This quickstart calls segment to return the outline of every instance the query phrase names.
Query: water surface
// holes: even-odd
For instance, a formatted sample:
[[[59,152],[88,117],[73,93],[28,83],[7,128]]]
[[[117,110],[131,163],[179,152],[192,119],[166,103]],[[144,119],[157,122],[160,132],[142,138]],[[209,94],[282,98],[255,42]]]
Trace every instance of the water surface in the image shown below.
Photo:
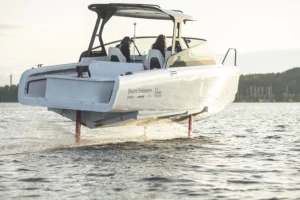
[[[100,129],[92,130],[83,128],[82,132],[84,145],[80,147],[74,146],[74,123],[42,108],[23,106],[16,104],[0,104],[0,199],[300,199],[300,103],[237,103],[231,105],[214,117],[195,123],[193,138],[174,138],[187,134],[186,125],[173,125],[157,127],[148,127],[145,133],[143,128],[125,127],[104,130]]]

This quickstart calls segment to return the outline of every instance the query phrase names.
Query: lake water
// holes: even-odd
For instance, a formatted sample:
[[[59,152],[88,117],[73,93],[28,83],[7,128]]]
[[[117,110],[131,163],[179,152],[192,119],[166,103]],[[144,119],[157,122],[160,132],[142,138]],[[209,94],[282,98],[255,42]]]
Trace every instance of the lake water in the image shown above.
[[[99,129],[93,130],[82,128],[82,146],[74,146],[74,123],[42,108],[31,107],[18,104],[0,104],[0,199],[144,199],[279,199],[300,199],[300,103],[234,103],[217,115],[194,124],[194,133],[191,139],[183,138],[175,139],[175,137],[185,137],[187,133],[187,125],[168,124],[163,126],[143,128],[135,127],[122,127],[110,129]]]

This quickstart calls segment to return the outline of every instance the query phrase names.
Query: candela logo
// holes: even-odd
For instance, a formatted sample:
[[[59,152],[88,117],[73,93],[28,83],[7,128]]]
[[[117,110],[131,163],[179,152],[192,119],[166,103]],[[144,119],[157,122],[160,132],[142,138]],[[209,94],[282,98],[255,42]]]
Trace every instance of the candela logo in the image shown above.
[[[161,97],[162,96],[162,92],[158,89],[160,88],[155,88],[155,92],[154,96],[157,97]]]

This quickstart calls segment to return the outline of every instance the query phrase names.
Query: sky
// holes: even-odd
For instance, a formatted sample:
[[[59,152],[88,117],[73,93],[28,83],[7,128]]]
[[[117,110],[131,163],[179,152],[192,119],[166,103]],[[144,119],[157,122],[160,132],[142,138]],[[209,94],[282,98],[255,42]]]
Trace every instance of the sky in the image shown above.
[[[244,74],[255,73],[280,72],[290,68],[300,66],[300,28],[299,24],[300,14],[299,10],[300,6],[300,0],[208,0],[187,0],[183,1],[173,0],[160,1],[156,0],[129,0],[125,3],[144,3],[157,4],[166,9],[178,9],[196,18],[198,20],[186,24],[183,31],[183,36],[197,37],[207,39],[210,47],[220,61],[229,47],[238,49],[238,64]],[[77,62],[81,52],[87,49],[96,19],[96,14],[87,9],[89,4],[98,3],[119,3],[125,1],[64,0],[0,0],[0,86],[9,84],[9,75],[13,74],[13,83],[17,84],[22,72],[40,63],[44,64],[44,66]],[[137,36],[156,36],[162,33],[170,36],[172,27],[171,21],[160,21],[129,19],[117,17],[111,19],[104,31],[104,43],[119,39],[126,35],[133,36],[133,22],[137,23]]]

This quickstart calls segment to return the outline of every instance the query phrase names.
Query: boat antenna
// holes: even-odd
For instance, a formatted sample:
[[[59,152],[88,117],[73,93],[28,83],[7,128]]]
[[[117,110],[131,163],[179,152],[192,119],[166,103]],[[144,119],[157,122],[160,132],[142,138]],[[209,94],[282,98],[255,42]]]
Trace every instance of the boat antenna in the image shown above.
[[[133,39],[134,46],[133,59],[134,63],[135,61],[135,48],[136,48],[135,44],[136,30],[136,23],[134,23],[134,41]]]

